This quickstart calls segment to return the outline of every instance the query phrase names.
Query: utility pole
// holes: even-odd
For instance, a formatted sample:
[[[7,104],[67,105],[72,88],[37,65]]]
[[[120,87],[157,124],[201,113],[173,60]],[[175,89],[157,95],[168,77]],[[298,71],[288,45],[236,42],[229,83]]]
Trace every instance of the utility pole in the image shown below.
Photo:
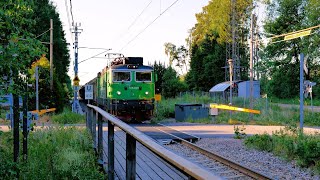
[[[53,21],[54,20],[50,19],[50,88],[52,92],[53,86]]]
[[[231,107],[232,103],[232,98],[233,94],[232,96],[233,90],[233,74],[234,66],[233,62],[234,63],[233,59],[229,59],[228,61],[229,65],[229,70],[230,86],[230,102],[229,104]],[[230,115],[229,119],[231,119],[232,113],[232,111],[230,111]]]
[[[80,24],[76,23],[74,28],[75,38],[74,46],[75,54],[75,59],[74,68],[75,76],[73,81],[74,85],[74,97],[72,109],[74,113],[75,112],[79,113],[78,109],[80,108],[77,96],[78,96],[78,92],[79,82],[80,81],[78,77],[78,44],[78,35],[81,33],[82,29],[77,28],[80,27]]]
[[[251,20],[250,37],[250,109],[253,109],[253,61],[254,51],[253,53],[254,49],[254,26],[255,16],[252,12],[251,16]],[[250,120],[252,120],[253,116],[252,112],[251,114],[250,112]]]
[[[35,71],[36,86],[36,111],[39,112],[39,90],[38,92],[39,86],[39,68],[40,67],[36,66]]]
[[[299,70],[300,74],[300,83],[299,85],[300,91],[299,95],[300,93],[300,129],[302,133],[303,131],[304,115],[304,110],[303,112],[304,106],[304,99],[303,92],[304,84],[303,86],[304,80],[303,68],[304,62],[304,54],[302,53],[300,53],[300,66]]]

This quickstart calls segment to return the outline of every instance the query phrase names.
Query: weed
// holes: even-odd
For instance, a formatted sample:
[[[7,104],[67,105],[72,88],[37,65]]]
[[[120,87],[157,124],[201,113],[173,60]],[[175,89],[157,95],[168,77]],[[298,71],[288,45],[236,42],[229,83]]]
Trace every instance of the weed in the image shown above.
[[[57,127],[55,128],[49,127],[34,131],[35,132],[30,132],[28,140],[28,162],[25,164],[21,158],[18,166],[20,173],[20,179],[96,179],[104,179],[105,177],[100,171],[96,161],[97,157],[96,157],[92,148],[92,142],[89,134],[85,129]],[[12,132],[5,132],[0,135],[0,177],[4,179],[14,179],[17,172],[14,168],[15,165],[12,161]]]
[[[260,135],[256,135],[249,137],[245,139],[245,145],[248,147],[266,151],[275,153],[274,154],[289,160],[296,160],[297,164],[303,167],[310,167],[314,169],[318,173],[320,173],[320,134],[308,135],[302,134],[298,128],[294,127],[287,127],[279,131],[274,132],[271,136],[266,134]]]
[[[256,148],[256,149],[269,152],[272,151],[273,147],[273,142],[271,136],[267,134],[262,134],[264,135],[254,135],[246,138],[244,142],[247,147],[252,148]]]
[[[82,115],[76,113],[70,112],[72,111],[68,109],[64,109],[64,111],[60,114],[54,115],[51,117],[53,122],[55,123],[62,124],[72,124],[81,123],[85,123],[85,117]]]
[[[259,98],[254,100],[253,105],[253,109],[260,110],[261,114],[254,114],[251,120],[248,113],[240,112],[232,112],[230,117],[230,111],[223,110],[219,110],[219,115],[215,119],[215,123],[228,124],[245,124],[268,125],[294,125],[299,122],[299,110],[296,108],[281,108],[278,104],[270,103],[270,99],[265,99]],[[186,95],[182,95],[174,99],[164,99],[156,104],[156,108],[152,122],[157,122],[167,118],[171,118],[174,117],[175,109],[175,104],[184,103],[198,103],[202,104],[217,103],[222,103],[209,96]],[[320,113],[315,112],[305,111],[305,125],[316,126],[320,126]],[[249,104],[249,99],[236,97],[233,100],[233,105],[239,107],[248,108]],[[233,119],[230,123],[229,119]]]

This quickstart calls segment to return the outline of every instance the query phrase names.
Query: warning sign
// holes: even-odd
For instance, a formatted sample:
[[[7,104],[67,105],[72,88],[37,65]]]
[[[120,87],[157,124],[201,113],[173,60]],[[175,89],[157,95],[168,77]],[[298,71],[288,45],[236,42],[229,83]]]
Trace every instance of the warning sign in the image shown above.
[[[74,86],[79,86],[80,78],[79,80],[78,76],[75,76],[75,79],[74,77],[73,82]]]
[[[85,88],[85,99],[93,99],[93,85],[86,85]]]

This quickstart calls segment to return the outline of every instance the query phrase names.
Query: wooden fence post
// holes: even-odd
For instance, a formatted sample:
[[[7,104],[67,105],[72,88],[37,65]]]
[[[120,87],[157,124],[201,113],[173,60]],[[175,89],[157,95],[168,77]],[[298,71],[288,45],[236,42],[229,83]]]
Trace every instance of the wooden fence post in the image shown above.
[[[114,179],[114,126],[109,120],[108,123],[108,179]]]
[[[127,133],[126,136],[126,179],[129,180],[134,180],[136,177],[136,141],[134,137]]]
[[[98,154],[99,158],[98,163],[103,165],[103,138],[102,140],[103,136],[102,138],[103,135],[102,116],[101,114],[97,112],[98,118]]]
[[[97,116],[98,113],[95,111],[93,112],[92,127],[92,135],[94,148],[96,151],[97,146],[96,141],[96,130]]]

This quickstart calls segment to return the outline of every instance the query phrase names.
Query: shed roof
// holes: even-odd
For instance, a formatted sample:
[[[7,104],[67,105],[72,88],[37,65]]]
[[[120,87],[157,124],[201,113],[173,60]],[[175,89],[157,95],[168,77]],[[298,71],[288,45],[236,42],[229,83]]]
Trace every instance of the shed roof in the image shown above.
[[[226,90],[230,85],[230,83],[228,82],[224,82],[220,83],[216,85],[209,90],[209,92],[222,92]]]

